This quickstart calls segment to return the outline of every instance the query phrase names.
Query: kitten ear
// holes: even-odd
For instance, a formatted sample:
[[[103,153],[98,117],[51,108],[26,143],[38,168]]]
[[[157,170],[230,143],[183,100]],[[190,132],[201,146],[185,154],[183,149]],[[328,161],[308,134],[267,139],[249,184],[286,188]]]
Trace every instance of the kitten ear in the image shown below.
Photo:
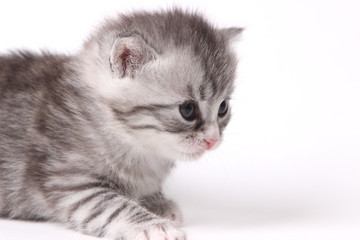
[[[112,47],[110,57],[110,66],[112,70],[116,77],[120,78],[129,77],[133,78],[135,74],[142,66],[156,57],[156,53],[142,38],[138,37],[126,37],[116,39]]]
[[[226,28],[220,29],[221,34],[230,42],[239,40],[240,37],[242,32],[243,32],[244,28],[232,27],[228,28]]]

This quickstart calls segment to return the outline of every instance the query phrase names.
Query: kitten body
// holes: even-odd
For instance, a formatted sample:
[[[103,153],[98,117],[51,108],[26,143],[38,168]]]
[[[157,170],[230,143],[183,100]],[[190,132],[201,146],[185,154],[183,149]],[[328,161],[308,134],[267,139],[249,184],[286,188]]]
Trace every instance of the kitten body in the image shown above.
[[[196,159],[205,151],[218,145],[222,137],[222,133],[230,118],[227,102],[232,91],[236,61],[229,45],[234,36],[239,33],[240,29],[216,29],[210,25],[199,15],[178,10],[163,12],[147,13],[143,12],[120,16],[107,22],[90,37],[80,52],[73,56],[57,55],[45,53],[40,55],[25,52],[0,56],[0,175],[0,216],[11,218],[57,221],[86,234],[113,239],[185,239],[184,234],[179,228],[181,214],[175,203],[165,198],[161,191],[161,185],[174,166],[176,159]]]

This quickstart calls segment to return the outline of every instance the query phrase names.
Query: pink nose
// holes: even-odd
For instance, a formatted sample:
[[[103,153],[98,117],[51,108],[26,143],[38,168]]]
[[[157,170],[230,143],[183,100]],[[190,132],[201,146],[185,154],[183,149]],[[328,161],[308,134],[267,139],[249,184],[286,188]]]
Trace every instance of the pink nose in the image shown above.
[[[208,150],[209,149],[211,148],[216,144],[217,140],[218,139],[204,139],[204,141]]]

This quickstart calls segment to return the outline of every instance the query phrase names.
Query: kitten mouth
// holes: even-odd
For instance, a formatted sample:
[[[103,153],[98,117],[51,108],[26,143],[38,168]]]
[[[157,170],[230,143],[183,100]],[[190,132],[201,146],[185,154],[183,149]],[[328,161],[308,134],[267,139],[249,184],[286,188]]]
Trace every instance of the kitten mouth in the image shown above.
[[[205,152],[205,150],[200,150],[192,152],[188,152],[182,151],[180,152],[181,156],[185,157],[187,159],[197,159],[201,157]]]

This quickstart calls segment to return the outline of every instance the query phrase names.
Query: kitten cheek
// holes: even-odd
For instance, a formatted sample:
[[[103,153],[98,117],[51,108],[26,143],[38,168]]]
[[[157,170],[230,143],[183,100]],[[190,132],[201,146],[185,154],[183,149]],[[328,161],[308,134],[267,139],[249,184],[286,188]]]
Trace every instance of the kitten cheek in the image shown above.
[[[194,136],[187,136],[186,138],[181,140],[179,145],[178,146],[178,152],[177,150],[179,160],[196,160],[202,156],[206,150],[207,149],[203,146],[201,141]]]

